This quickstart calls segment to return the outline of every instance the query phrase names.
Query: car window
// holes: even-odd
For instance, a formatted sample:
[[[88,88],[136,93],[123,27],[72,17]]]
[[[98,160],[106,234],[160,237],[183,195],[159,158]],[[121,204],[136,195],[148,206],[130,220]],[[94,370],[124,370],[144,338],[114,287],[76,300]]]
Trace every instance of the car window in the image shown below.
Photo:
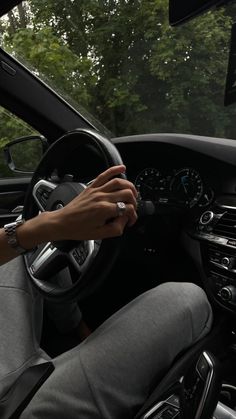
[[[187,133],[219,137],[236,138],[235,118],[236,110],[235,105],[224,107],[224,93],[231,29],[236,16],[236,2],[209,12],[177,28],[169,27],[168,0],[98,1],[30,0],[23,2],[1,19],[0,31],[1,43],[4,49],[31,68],[37,76],[45,80],[76,108],[81,112],[87,111],[101,121],[114,135],[119,136],[138,133],[165,132]]]
[[[5,160],[3,150],[6,144],[20,137],[29,136],[29,135],[38,134],[35,130],[22,120],[11,113],[2,107],[0,107],[0,178],[18,177],[22,175],[11,171],[8,167]],[[18,161],[27,161],[30,152],[30,148],[22,147],[18,147],[17,153],[17,157]]]

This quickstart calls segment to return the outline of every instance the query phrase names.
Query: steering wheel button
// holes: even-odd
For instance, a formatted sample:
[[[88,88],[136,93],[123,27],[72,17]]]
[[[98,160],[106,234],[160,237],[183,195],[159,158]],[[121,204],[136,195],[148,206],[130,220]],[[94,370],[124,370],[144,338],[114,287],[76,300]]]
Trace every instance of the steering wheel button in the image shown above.
[[[177,415],[179,413],[179,409],[178,409],[174,407],[170,406],[171,407],[167,407],[162,413],[161,412],[160,419],[174,419]]]
[[[73,256],[75,260],[80,266],[85,262],[86,258],[86,256],[81,254],[80,249],[75,249],[72,253]]]
[[[177,408],[181,407],[180,406],[180,401],[178,396],[174,394],[173,395],[169,397],[166,401],[166,403],[170,404]]]
[[[85,257],[85,252],[83,248],[81,249],[79,249],[79,253],[81,257]]]
[[[77,250],[74,250],[72,254],[73,254],[74,259],[78,262],[79,254],[78,256]]]
[[[228,240],[227,243],[228,245],[236,247],[236,241],[234,240]]]

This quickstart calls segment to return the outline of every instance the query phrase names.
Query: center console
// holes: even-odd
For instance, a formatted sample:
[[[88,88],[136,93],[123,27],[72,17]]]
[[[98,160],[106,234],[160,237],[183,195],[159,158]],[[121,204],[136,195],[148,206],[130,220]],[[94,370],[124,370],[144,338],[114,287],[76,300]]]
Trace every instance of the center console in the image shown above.
[[[139,413],[135,417],[135,419],[207,419],[212,418],[220,388],[220,371],[218,362],[214,356],[209,352],[203,351],[200,355],[197,360],[190,364],[184,374],[180,374],[178,380],[176,380],[176,367],[172,373],[172,385],[163,388],[163,395],[157,388],[151,396],[152,403],[147,402]],[[154,400],[152,395],[155,395]]]
[[[225,197],[216,201],[210,209],[202,213],[197,219],[194,228],[193,234],[194,238],[199,240],[201,248],[202,261],[205,275],[207,278],[207,286],[213,295],[215,300],[229,310],[236,311],[236,198],[227,198]]]
[[[154,391],[138,414],[134,419],[236,419],[236,412],[230,407],[219,401],[222,387],[222,368],[225,358],[229,361],[225,348],[232,344],[231,340],[227,340],[222,332],[225,328],[221,324],[215,337],[210,336],[206,337],[206,343],[201,340],[183,355],[183,359],[179,358],[167,375]],[[228,197],[225,196],[216,200],[209,209],[204,211],[200,214],[196,212],[196,217],[193,225],[192,213],[187,232],[183,237],[185,248],[194,259],[204,280],[206,287],[216,302],[223,308],[236,314],[236,197],[232,196]],[[198,345],[202,350],[198,356]]]

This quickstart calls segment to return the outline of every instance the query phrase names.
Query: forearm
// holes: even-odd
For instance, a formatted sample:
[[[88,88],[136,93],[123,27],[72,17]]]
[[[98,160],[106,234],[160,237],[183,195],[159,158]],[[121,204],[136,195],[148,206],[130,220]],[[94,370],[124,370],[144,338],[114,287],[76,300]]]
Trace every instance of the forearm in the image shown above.
[[[45,212],[40,214],[36,217],[27,221],[16,229],[16,234],[18,241],[19,245],[24,249],[29,250],[33,248],[39,244],[53,240],[55,236],[56,240],[56,218],[54,214],[49,212]],[[3,228],[0,231],[0,264],[3,264],[18,256],[20,254],[8,244],[7,236]]]
[[[126,180],[114,177],[120,173],[124,172],[125,168],[123,165],[110,168],[98,176],[91,185],[69,203],[64,208],[50,212],[44,212],[20,225],[16,228],[15,232],[18,244],[23,249],[29,250],[42,243],[67,240],[92,240],[101,239],[118,236],[122,234],[126,225],[131,226],[135,223],[137,218],[136,209],[137,205],[136,200],[138,194],[133,184]],[[8,243],[8,238],[4,229],[0,229],[0,264],[6,263],[20,254]],[[122,202],[125,207],[122,217],[117,209],[117,202]]]

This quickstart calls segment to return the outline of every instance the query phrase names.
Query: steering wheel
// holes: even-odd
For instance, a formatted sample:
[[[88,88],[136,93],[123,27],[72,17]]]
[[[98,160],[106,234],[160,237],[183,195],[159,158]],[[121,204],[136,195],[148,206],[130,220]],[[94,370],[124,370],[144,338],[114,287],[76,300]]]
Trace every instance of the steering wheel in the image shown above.
[[[44,297],[55,302],[62,302],[83,299],[94,291],[108,275],[119,252],[121,237],[100,240],[50,242],[41,245],[24,255],[25,265],[32,283]],[[78,168],[83,158],[83,149],[89,156],[92,152],[98,155],[104,166],[104,170],[111,166],[123,164],[120,154],[114,145],[107,139],[97,132],[89,129],[78,129],[66,133],[49,147],[43,156],[31,180],[25,199],[23,216],[26,220],[35,216],[41,211],[51,211],[62,208],[83,191],[91,181],[85,184],[73,180],[73,176],[66,176],[62,179],[56,175],[72,157],[74,162],[76,157]],[[63,288],[49,280],[64,268],[69,268],[74,279],[70,287]],[[120,176],[125,178],[125,174]]]

